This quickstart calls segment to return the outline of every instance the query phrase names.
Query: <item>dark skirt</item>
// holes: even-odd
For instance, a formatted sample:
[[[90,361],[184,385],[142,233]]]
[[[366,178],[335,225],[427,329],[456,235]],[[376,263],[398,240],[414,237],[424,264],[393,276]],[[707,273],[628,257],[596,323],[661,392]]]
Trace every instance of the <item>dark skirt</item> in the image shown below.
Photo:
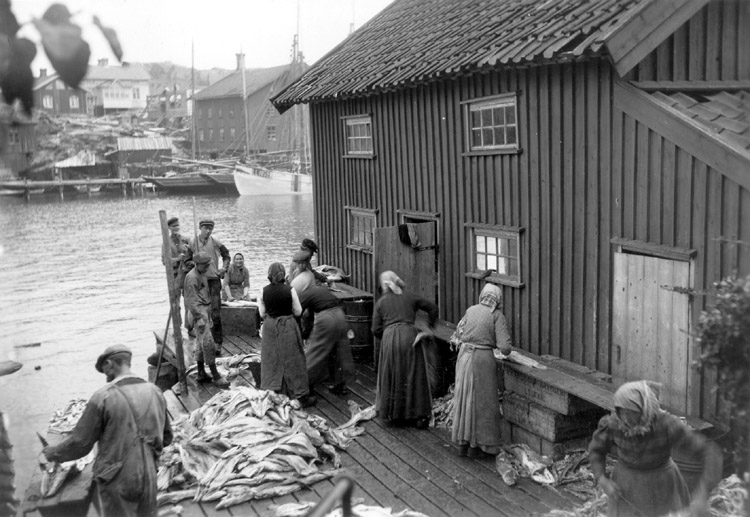
[[[376,410],[381,418],[397,421],[409,420],[431,416],[432,403],[425,361],[421,343],[415,347],[411,346],[419,331],[411,324],[396,324],[386,327],[381,340],[376,397]]]
[[[499,403],[497,373],[497,365],[492,348],[476,348],[470,344],[462,344],[457,361],[454,397],[454,408],[452,432],[452,441],[458,445],[467,445],[480,448],[486,453],[497,454],[501,446],[500,429],[501,419]]]
[[[261,389],[270,390],[282,393],[292,398],[297,398],[309,394],[309,389],[301,333],[298,324],[293,316],[284,316],[277,318],[267,316],[264,320],[262,331],[261,364]]]
[[[305,355],[306,356],[308,380],[311,386],[332,376],[332,382],[337,385],[345,383],[350,380],[354,373],[354,366],[351,349],[347,335],[348,328],[345,314],[342,308],[337,307],[315,313],[315,319]]]
[[[631,469],[619,463],[615,466],[612,479],[622,489],[622,497],[614,500],[610,500],[608,504],[608,517],[659,517],[686,508],[689,504],[689,496],[687,488],[676,464],[670,459],[666,464],[658,468],[647,470]]]

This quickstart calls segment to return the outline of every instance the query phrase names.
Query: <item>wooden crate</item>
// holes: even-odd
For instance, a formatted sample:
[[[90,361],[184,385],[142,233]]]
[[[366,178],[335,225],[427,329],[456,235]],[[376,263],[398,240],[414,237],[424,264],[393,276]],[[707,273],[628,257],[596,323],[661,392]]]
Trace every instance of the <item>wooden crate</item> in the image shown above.
[[[501,436],[504,442],[509,443],[522,443],[528,445],[533,451],[546,456],[554,461],[564,458],[565,455],[575,450],[587,449],[591,436],[587,436],[569,439],[555,443],[543,438],[504,419],[501,425]]]
[[[221,316],[222,330],[224,335],[235,336],[245,336],[252,337],[257,335],[258,310],[257,307],[230,307],[222,306],[221,311]]]
[[[552,385],[530,376],[512,367],[505,366],[504,371],[504,383],[505,389],[524,396],[541,405],[564,415],[575,415],[582,412],[587,412],[599,407]]]
[[[607,412],[598,408],[568,416],[540,405],[525,397],[516,393],[506,392],[502,400],[504,418],[510,422],[551,442],[561,442],[573,438],[578,438],[584,436],[591,436],[597,425],[600,418]]]

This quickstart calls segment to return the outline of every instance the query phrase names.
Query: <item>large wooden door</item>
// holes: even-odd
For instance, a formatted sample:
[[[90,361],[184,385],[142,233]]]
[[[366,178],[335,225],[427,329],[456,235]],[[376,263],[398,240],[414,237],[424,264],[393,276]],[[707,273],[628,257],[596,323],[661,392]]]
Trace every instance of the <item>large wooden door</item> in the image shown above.
[[[406,283],[406,290],[437,303],[436,243],[435,222],[430,222],[413,224],[413,229],[418,237],[418,243],[416,247],[407,243],[403,243],[399,237],[399,231],[398,226],[374,228],[374,244],[375,272],[378,278],[383,271],[392,270]]]
[[[648,380],[662,383],[660,399],[664,404],[677,411],[688,413],[690,409],[688,394],[691,380],[690,369],[690,291],[691,283],[689,262],[632,254],[616,252],[614,258],[613,329],[613,377],[617,385],[627,381]]]

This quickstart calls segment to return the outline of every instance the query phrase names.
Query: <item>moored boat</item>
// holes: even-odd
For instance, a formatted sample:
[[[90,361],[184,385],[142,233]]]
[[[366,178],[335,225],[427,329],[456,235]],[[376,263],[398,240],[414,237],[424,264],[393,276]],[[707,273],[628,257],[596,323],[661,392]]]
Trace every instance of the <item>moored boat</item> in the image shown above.
[[[211,172],[205,171],[194,173],[179,174],[168,176],[144,176],[143,179],[156,186],[156,190],[170,193],[214,194],[238,194],[230,175],[225,172]]]
[[[312,176],[308,174],[302,174],[264,168],[256,166],[243,166],[237,165],[234,174],[234,181],[239,195],[255,195],[308,194],[312,194]]]

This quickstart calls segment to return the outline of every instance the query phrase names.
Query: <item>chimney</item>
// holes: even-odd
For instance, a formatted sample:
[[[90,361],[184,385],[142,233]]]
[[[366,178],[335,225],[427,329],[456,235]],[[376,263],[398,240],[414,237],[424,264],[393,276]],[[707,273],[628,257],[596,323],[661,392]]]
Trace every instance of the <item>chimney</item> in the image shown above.
[[[98,66],[100,67],[104,67],[108,66],[108,58],[102,58],[98,60]]]
[[[39,73],[39,77],[42,78],[47,76],[47,69],[45,68],[40,68]]]
[[[243,70],[244,68],[244,53],[238,53],[236,54],[237,66],[237,71]]]

